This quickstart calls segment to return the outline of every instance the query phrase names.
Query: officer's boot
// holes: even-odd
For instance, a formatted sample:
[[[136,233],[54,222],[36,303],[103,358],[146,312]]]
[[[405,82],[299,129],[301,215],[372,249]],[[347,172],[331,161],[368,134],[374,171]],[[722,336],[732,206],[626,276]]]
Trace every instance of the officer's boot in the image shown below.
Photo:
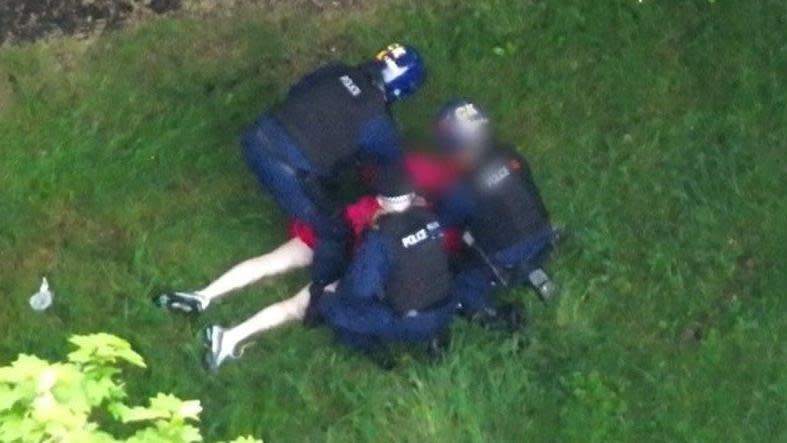
[[[539,268],[532,271],[528,276],[529,283],[536,291],[539,297],[542,301],[546,302],[556,296],[558,291],[557,285],[552,281],[543,269]]]

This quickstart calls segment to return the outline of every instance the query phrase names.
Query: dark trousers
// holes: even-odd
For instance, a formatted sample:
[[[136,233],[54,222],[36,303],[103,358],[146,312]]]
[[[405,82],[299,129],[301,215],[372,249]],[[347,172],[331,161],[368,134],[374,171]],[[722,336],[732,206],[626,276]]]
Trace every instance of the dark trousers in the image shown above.
[[[470,315],[484,308],[494,306],[494,293],[499,290],[529,285],[528,275],[533,271],[543,266],[553,248],[552,243],[552,229],[528,241],[515,245],[503,252],[516,258],[512,263],[501,263],[498,256],[487,257],[488,262],[480,257],[478,251],[468,250],[469,257],[458,267],[454,282],[454,292],[462,308],[462,312]]]
[[[406,343],[425,342],[437,336],[448,327],[456,309],[456,302],[452,300],[447,301],[437,307],[402,316],[394,311],[381,300],[355,300],[344,297],[340,294],[335,295],[323,297],[320,302],[320,310],[326,322],[335,332],[340,342],[349,347],[357,350],[368,351],[389,343]]]
[[[323,179],[305,168],[292,167],[292,158],[298,158],[298,149],[269,118],[260,120],[253,128],[246,133],[242,141],[243,151],[247,163],[261,184],[287,216],[304,221],[312,227],[318,236],[312,268],[312,279],[319,284],[327,284],[339,278],[343,272],[348,260],[349,229],[342,218],[341,209],[332,197]]]

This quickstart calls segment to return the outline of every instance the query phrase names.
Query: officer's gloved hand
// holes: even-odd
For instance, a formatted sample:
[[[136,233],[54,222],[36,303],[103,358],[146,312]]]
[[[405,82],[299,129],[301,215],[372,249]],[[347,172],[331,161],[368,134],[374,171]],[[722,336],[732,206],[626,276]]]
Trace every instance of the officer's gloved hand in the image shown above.
[[[310,297],[309,302],[303,320],[304,327],[314,327],[319,325],[324,321],[319,311],[319,303],[325,289],[325,285],[321,283],[314,283],[309,287]]]

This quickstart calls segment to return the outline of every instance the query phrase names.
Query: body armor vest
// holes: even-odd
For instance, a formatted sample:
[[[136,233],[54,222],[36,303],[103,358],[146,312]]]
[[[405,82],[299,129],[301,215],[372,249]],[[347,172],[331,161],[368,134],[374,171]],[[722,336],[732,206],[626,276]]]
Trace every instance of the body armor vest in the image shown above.
[[[471,176],[471,185],[477,205],[470,218],[468,229],[480,248],[489,254],[493,254],[530,238],[549,226],[549,216],[525,161],[511,150],[497,149],[486,158]]]
[[[451,281],[447,256],[443,248],[442,230],[433,213],[425,208],[416,207],[400,214],[383,215],[378,222],[378,229],[393,246],[393,262],[390,275],[385,288],[384,298],[397,313],[404,314],[413,310],[421,310],[437,304],[449,296]]]
[[[323,173],[330,173],[340,163],[357,153],[361,128],[373,118],[387,112],[384,94],[372,82],[369,76],[360,69],[343,65],[332,65],[321,69],[303,79],[292,88],[286,100],[274,110],[273,114],[297,143],[310,162]]]

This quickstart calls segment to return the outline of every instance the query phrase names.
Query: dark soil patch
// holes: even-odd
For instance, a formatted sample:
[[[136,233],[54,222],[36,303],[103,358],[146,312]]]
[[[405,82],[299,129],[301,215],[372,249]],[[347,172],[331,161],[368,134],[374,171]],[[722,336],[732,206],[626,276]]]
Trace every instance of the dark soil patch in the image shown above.
[[[225,12],[239,7],[255,7],[268,8],[278,5],[287,5],[318,13],[324,10],[358,6],[362,5],[360,0],[0,0],[0,45],[31,41],[51,36],[74,35],[88,36],[98,34],[105,30],[119,28],[125,23],[176,11],[187,13],[195,13],[200,15]]]
[[[49,36],[81,34],[89,35],[107,29],[116,28],[134,15],[159,14],[179,9],[181,5],[181,0],[3,0],[0,4],[0,44],[30,41]]]

